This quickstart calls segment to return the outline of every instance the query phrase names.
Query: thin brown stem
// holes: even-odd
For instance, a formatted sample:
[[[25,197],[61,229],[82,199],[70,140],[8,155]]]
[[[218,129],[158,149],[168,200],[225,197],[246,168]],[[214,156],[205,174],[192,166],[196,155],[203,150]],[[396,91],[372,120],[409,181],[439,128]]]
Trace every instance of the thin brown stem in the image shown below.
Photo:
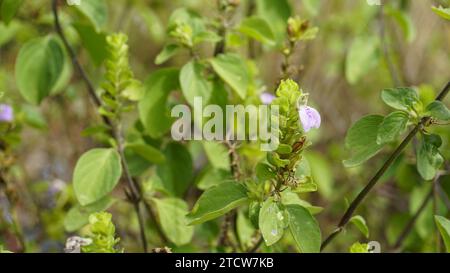
[[[153,219],[154,219],[155,227],[157,232],[163,243],[163,244],[167,244],[168,240],[169,241],[167,237],[164,233],[162,229],[156,220],[157,218],[155,214],[147,201],[144,198],[143,202],[147,212],[152,220]]]
[[[434,191],[434,189],[433,191],[434,185],[433,185],[429,192],[426,196],[422,203],[414,215],[403,229],[393,247],[393,248],[396,252],[401,247],[403,243],[414,227],[415,224],[417,220],[425,209],[431,199],[432,199]]]
[[[438,179],[440,175],[438,173],[437,178],[432,186],[433,194],[433,215],[439,215],[438,211],[439,191],[439,184],[437,179]],[[436,251],[439,252],[440,252],[441,246],[441,240],[438,228],[435,224],[435,233],[436,247]]]
[[[119,126],[114,126],[113,130],[114,134],[114,138],[116,139],[117,143],[117,149],[119,153],[128,187],[128,191],[127,194],[128,198],[132,203],[138,219],[140,235],[143,248],[144,252],[148,252],[148,248],[147,243],[145,231],[145,225],[143,217],[141,213],[140,207],[140,203],[142,199],[141,189],[138,183],[132,177],[125,157],[124,150],[124,140],[120,124]]]
[[[231,227],[234,232],[235,236],[238,241],[239,239],[236,230],[236,212],[234,211],[226,213],[224,221],[221,227],[220,234],[217,244],[219,246],[231,245],[231,243],[228,232]],[[230,169],[234,179],[237,181],[239,181],[241,177],[241,172],[239,164],[239,156],[236,150],[236,143],[231,143],[227,139],[224,143],[228,150],[230,162]]]
[[[382,166],[377,172],[369,181],[368,183],[352,202],[342,217],[336,229],[326,238],[322,244],[321,249],[322,250],[340,233],[349,221],[355,211],[379,180],[384,174],[392,164],[395,160],[403,151],[410,142],[419,131],[428,124],[431,119],[432,118],[426,117],[419,122],[394,151],[388,158]],[[440,101],[445,98],[450,88],[450,80],[436,98],[436,101]]]
[[[259,239],[252,248],[248,250],[248,253],[255,253],[259,248],[262,244],[263,242],[263,238],[261,235]]]
[[[74,50],[69,43],[65,35],[59,18],[58,7],[58,0],[52,0],[52,10],[54,19],[54,23],[56,31],[58,35],[62,41],[66,49],[72,60],[72,62],[77,72],[78,72],[86,86],[88,93],[96,107],[101,107],[102,105],[101,101],[97,95],[94,86],[83,68],[78,60],[77,56]],[[106,124],[111,126],[112,124],[111,120],[104,116],[103,119]]]
[[[138,218],[140,230],[140,235],[144,252],[147,252],[147,244],[145,232],[145,225],[143,217],[140,210],[141,192],[140,188],[137,182],[132,179],[124,154],[123,139],[120,126],[115,126],[111,119],[102,115],[103,122],[111,128],[113,137],[114,137],[117,143],[122,165],[124,170],[125,178],[127,182],[128,188],[125,192],[128,198],[132,203]],[[102,106],[102,102],[96,94],[94,86],[83,68],[79,62],[74,49],[72,48],[67,39],[62,28],[59,18],[58,9],[58,0],[52,0],[52,9],[54,18],[54,22],[56,30],[70,56],[72,59],[73,64],[83,80],[90,96],[96,107],[98,108]]]

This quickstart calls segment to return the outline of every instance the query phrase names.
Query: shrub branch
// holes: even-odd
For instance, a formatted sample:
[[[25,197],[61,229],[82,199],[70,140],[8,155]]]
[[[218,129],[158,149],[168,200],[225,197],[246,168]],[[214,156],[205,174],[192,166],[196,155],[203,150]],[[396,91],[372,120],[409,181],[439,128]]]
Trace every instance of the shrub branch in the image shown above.
[[[323,242],[321,246],[322,252],[328,244],[342,231],[351,218],[353,214],[358,207],[388,169],[399,155],[400,155],[409,143],[415,136],[422,129],[430,122],[431,118],[429,117],[424,117],[413,129],[393,152],[385,162],[382,166],[358,195],[353,201],[342,217],[337,227]],[[441,101],[445,98],[448,93],[450,89],[450,80],[436,98],[436,101]]]

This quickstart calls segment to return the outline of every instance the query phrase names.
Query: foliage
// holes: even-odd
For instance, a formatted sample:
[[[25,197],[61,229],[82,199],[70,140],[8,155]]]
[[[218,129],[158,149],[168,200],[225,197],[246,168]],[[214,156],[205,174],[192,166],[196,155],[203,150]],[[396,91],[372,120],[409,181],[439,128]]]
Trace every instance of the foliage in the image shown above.
[[[87,228],[88,229],[87,233],[88,237],[92,240],[91,244],[82,247],[82,253],[112,253],[121,252],[116,249],[116,246],[119,241],[119,239],[115,237],[115,227],[112,221],[112,215],[108,213],[103,212],[99,213],[94,213],[89,216],[89,224]]]
[[[130,1],[82,0],[78,6],[62,0],[13,1],[0,0],[0,207],[0,252],[61,252],[65,240],[75,245],[73,252],[148,252],[152,249],[170,249],[174,252],[316,252],[327,251],[368,253],[368,240],[380,242],[383,251],[438,252],[450,249],[449,206],[449,143],[448,72],[449,2],[443,0],[432,6],[424,1],[394,1],[373,6],[366,1],[316,1],[266,0]],[[259,135],[265,128],[280,137],[252,139],[255,126]],[[231,105],[241,107],[245,113],[229,113]],[[183,130],[182,138],[175,137],[177,127]],[[263,145],[277,148],[271,150],[262,149]],[[244,139],[232,138],[241,132]],[[184,110],[177,117],[175,109]]]

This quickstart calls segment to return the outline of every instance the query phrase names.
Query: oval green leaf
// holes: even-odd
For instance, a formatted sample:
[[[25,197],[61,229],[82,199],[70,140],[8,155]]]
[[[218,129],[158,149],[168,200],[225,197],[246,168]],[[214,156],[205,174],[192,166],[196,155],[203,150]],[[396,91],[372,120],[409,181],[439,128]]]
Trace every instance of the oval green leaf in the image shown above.
[[[450,220],[447,219],[441,216],[435,215],[435,221],[438,228],[445,244],[447,253],[450,253]]]
[[[364,117],[355,123],[349,130],[346,135],[345,144],[346,148],[352,151],[352,157],[348,159],[343,162],[346,167],[352,167],[357,166],[374,156],[382,149],[383,145],[377,144],[377,138],[379,125],[384,121],[384,117],[379,115],[370,115]]]
[[[80,204],[84,206],[94,203],[104,197],[112,191],[119,181],[122,173],[122,168],[119,153],[114,149],[99,148],[97,149],[92,149],[81,156],[75,167],[73,178],[74,188],[75,194]]]
[[[275,202],[273,198],[268,198],[263,204],[260,210],[259,215],[259,226],[263,239],[267,246],[273,245],[281,239],[284,233],[284,229],[286,228],[287,224],[287,218],[284,211],[280,207],[279,203]]]
[[[47,96],[51,93],[61,77],[65,61],[65,54],[59,42],[53,37],[49,36],[42,38],[38,38],[30,41],[23,46],[20,51],[16,63],[15,72],[17,85],[22,96],[29,102],[34,104],[38,104]]]
[[[223,81],[229,85],[237,94],[241,99],[245,99],[249,83],[249,78],[246,64],[241,57],[233,54],[221,54],[215,58],[210,61],[215,71]]]
[[[262,43],[272,46],[276,44],[274,35],[267,21],[262,18],[256,17],[251,17],[249,18],[245,18],[241,23],[239,27],[239,31],[248,36]]]
[[[299,205],[287,205],[286,207],[289,217],[289,227],[292,235],[301,253],[316,253],[320,252],[321,240],[321,233],[320,228],[316,220],[307,209]]]
[[[176,196],[182,196],[185,192],[189,186],[193,179],[193,164],[191,156],[189,152],[185,146],[179,143],[173,142],[169,143],[163,152],[166,158],[165,163],[158,165],[157,172],[160,178],[165,189],[172,194]]]
[[[190,242],[193,236],[194,231],[194,227],[187,225],[187,220],[186,215],[188,212],[188,206],[184,200],[176,198],[172,198],[156,199],[152,199],[152,200],[157,210],[160,223],[164,233],[168,238],[173,243],[178,246],[184,245]]]
[[[194,206],[192,210],[188,215],[189,222],[190,225],[199,224],[213,219],[225,214],[233,209],[242,205],[248,201],[247,190],[244,185],[236,182],[225,182],[215,186],[211,187],[202,194]]]
[[[194,106],[194,97],[201,97],[205,103],[206,102],[209,101],[212,91],[212,85],[206,79],[203,73],[205,67],[199,63],[195,61],[191,61],[185,65],[181,70],[179,79],[181,88],[184,96],[190,105]]]
[[[138,105],[140,119],[149,135],[154,138],[159,138],[169,131],[172,123],[173,119],[170,115],[170,110],[167,106],[167,100],[170,92],[179,88],[179,80],[178,82],[179,73],[178,69],[168,68],[166,69],[162,69],[152,73],[144,83],[145,92],[143,97],[140,101]]]
[[[378,129],[377,139],[376,142],[380,145],[394,141],[406,130],[409,119],[409,115],[402,111],[397,111],[392,113],[385,117],[383,121],[380,125]]]

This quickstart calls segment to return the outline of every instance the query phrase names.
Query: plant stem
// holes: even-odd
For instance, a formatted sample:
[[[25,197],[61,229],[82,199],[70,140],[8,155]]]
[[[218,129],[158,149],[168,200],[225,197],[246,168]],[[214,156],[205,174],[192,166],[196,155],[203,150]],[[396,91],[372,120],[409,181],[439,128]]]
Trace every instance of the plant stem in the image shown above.
[[[255,59],[256,57],[256,48],[257,44],[253,39],[249,39],[248,42],[248,55],[250,59]],[[251,17],[254,13],[256,8],[256,5],[255,0],[249,0],[248,3],[246,14],[247,17]]]
[[[403,151],[409,143],[414,137],[422,128],[428,124],[431,119],[430,117],[424,117],[414,128],[394,151],[382,166],[358,195],[353,201],[342,217],[337,227],[323,242],[321,246],[321,250],[324,250],[327,245],[341,232],[348,222],[352,216],[355,211],[364,199],[366,197],[395,160]],[[436,98],[436,101],[440,101],[444,99],[448,93],[450,89],[450,80]]]
[[[262,244],[263,242],[263,238],[260,234],[260,237],[258,241],[256,243],[252,248],[248,250],[248,253],[255,253],[259,248]]]
[[[236,211],[234,210],[229,212],[225,215],[225,219],[221,227],[220,234],[217,245],[220,246],[224,246],[231,242],[228,237],[228,231],[231,227],[235,234],[236,240],[239,240],[238,237],[235,226],[236,226]],[[230,169],[234,179],[239,182],[241,175],[239,164],[239,156],[236,150],[235,142],[233,145],[228,139],[224,143],[228,150],[230,162]]]
[[[433,191],[434,186],[433,184],[432,188],[426,196],[422,203],[414,215],[407,224],[399,236],[393,247],[394,250],[398,250],[402,245],[404,241],[412,230],[417,220],[422,213],[433,196]]]
[[[103,121],[111,128],[113,136],[117,143],[121,161],[127,182],[128,188],[125,192],[129,200],[133,205],[138,218],[140,230],[140,235],[144,252],[147,252],[147,244],[145,230],[144,220],[140,210],[141,194],[141,190],[137,182],[132,179],[124,154],[123,139],[120,126],[115,126],[109,117],[102,116]],[[84,81],[90,96],[97,108],[102,107],[102,102],[95,93],[95,89],[87,74],[79,62],[74,50],[69,43],[64,33],[59,19],[58,8],[58,0],[52,0],[52,8],[56,30],[71,58],[74,65]]]
[[[290,71],[291,65],[290,60],[291,62],[291,58],[294,53],[296,45],[296,42],[294,42],[289,39],[288,40],[288,45],[285,50],[289,51],[287,52],[283,52],[283,56],[284,56],[283,62],[281,66],[282,74],[282,79],[286,79],[290,77],[291,75]]]
[[[160,226],[156,220],[157,218],[153,211],[148,202],[144,199],[143,202],[147,212],[149,214],[150,218],[154,220],[156,230],[161,239],[163,243],[163,244],[167,244],[168,240],[169,241],[167,237],[164,233]]]
[[[148,249],[145,231],[145,225],[143,217],[141,214],[140,205],[142,198],[141,189],[138,183],[132,177],[125,157],[124,150],[124,141],[122,131],[120,124],[113,127],[113,134],[118,146],[117,149],[119,153],[128,187],[126,194],[128,198],[131,202],[137,215],[138,220],[140,229],[140,235],[144,252],[148,252]]]
[[[226,44],[225,43],[225,37],[227,32],[228,22],[228,16],[227,11],[220,8],[220,1],[218,1],[219,10],[221,18],[221,25],[216,33],[220,36],[224,38],[215,45],[213,56],[215,57],[221,54],[225,53]],[[228,237],[228,231],[230,227],[233,227],[233,230],[235,230],[235,211],[231,211],[225,215],[225,219],[221,227],[219,238],[217,242],[217,246],[224,246],[231,242]],[[227,140],[224,144],[228,147],[230,162],[230,169],[235,180],[238,181],[240,177],[239,161],[239,157],[235,149],[235,146]],[[239,237],[235,234],[237,239]]]
[[[72,60],[72,62],[77,71],[85,83],[88,93],[96,107],[101,107],[102,103],[95,91],[94,85],[92,83],[87,74],[81,65],[74,50],[69,43],[65,35],[60,22],[58,10],[58,0],[52,0],[52,8],[55,28],[57,33],[61,39],[66,49]],[[102,116],[103,121],[108,125],[112,127],[112,122],[108,117]]]
[[[437,178],[432,185],[433,195],[433,215],[437,215],[439,214],[438,209],[439,191],[439,186]],[[434,224],[435,229],[436,249],[437,252],[440,252],[441,246],[441,242],[439,230],[436,224]],[[440,176],[439,173],[436,177],[438,178]]]

